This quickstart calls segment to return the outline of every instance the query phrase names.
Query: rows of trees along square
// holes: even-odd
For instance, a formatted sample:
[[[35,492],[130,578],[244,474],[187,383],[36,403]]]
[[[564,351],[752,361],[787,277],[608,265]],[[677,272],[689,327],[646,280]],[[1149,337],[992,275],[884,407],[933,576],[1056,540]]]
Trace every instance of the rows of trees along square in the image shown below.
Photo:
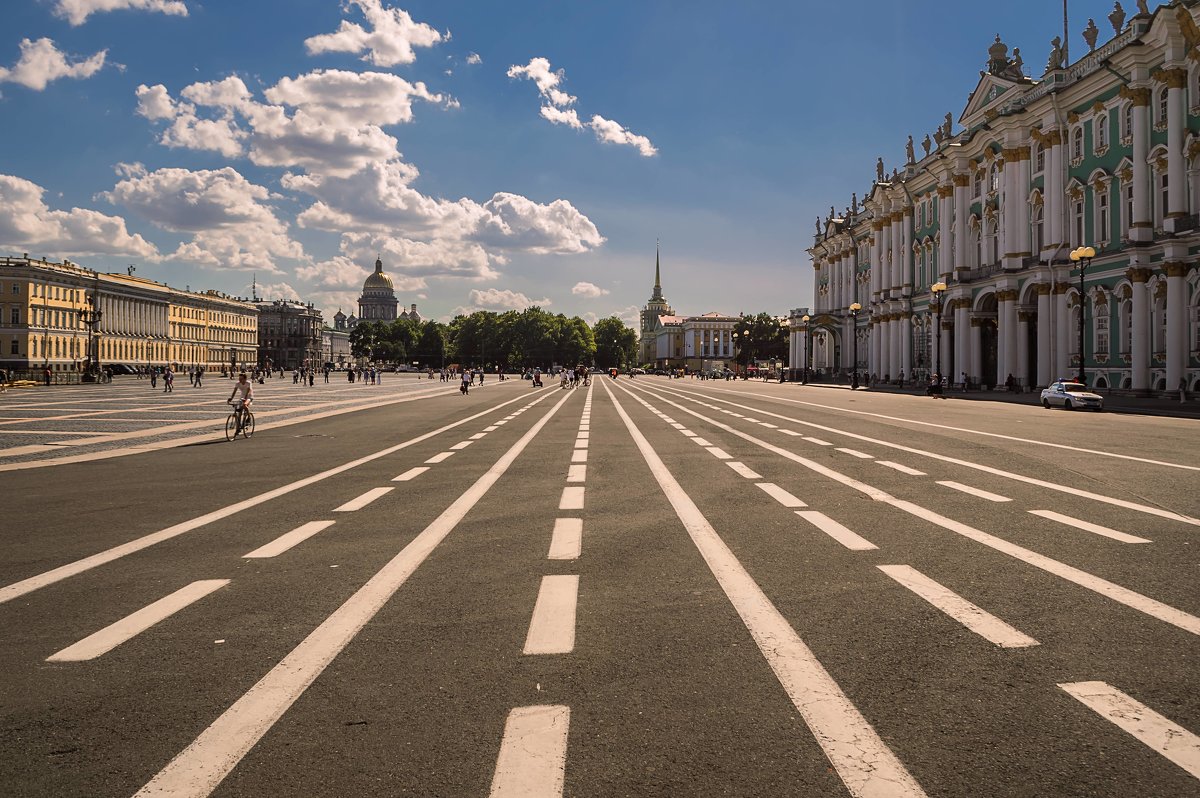
[[[404,364],[416,363],[425,368],[438,368],[451,363],[474,367],[513,369],[583,364],[603,368],[626,368],[636,364],[637,334],[616,317],[601,319],[592,327],[582,318],[549,313],[535,306],[522,311],[480,311],[455,317],[448,323],[400,319],[390,322],[360,322],[350,333],[351,354],[355,357],[377,362]]]

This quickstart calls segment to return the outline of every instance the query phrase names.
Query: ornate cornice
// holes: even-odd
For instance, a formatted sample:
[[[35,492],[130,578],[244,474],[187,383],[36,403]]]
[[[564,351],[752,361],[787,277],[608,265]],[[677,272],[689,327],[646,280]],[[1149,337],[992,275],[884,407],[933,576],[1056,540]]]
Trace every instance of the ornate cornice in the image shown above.
[[[1163,69],[1153,76],[1155,79],[1165,84],[1168,88],[1175,89],[1187,88],[1188,76],[1187,70],[1180,67],[1173,67],[1175,68]]]
[[[954,174],[951,179],[954,187],[968,187],[970,184],[970,174]]]
[[[937,197],[941,199],[952,197],[954,188],[952,185],[938,185],[936,188]]]

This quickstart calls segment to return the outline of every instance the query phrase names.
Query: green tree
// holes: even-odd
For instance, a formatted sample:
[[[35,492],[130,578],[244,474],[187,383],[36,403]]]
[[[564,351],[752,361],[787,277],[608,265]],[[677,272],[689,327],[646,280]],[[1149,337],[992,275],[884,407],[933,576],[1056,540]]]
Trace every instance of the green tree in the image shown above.
[[[595,343],[595,360],[598,367],[605,369],[616,367],[622,369],[632,366],[636,361],[638,334],[618,318],[615,316],[598,320],[592,329]]]
[[[772,358],[783,359],[788,349],[788,335],[787,330],[778,319],[764,312],[752,316],[742,316],[734,326],[735,341],[738,348],[736,361],[744,365],[750,365],[757,361]]]

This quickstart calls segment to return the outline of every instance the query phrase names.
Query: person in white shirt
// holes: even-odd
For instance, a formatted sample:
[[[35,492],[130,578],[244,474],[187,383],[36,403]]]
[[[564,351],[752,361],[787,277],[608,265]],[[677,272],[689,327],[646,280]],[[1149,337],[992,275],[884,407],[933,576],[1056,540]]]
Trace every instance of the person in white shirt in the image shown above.
[[[245,372],[241,372],[230,396],[228,402],[233,403],[234,397],[241,393],[242,406],[248,410],[253,401],[253,385],[248,381],[248,377]]]

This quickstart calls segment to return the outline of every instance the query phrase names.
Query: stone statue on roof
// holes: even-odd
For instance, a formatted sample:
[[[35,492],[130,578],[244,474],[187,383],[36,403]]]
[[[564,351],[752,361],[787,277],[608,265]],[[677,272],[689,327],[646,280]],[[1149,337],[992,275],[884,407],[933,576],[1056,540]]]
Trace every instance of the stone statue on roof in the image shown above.
[[[925,156],[928,156],[931,150],[932,142],[929,135],[927,133],[921,143]]]
[[[907,164],[914,164],[915,162],[914,144],[912,135],[909,134],[906,145],[906,152]]]
[[[1149,15],[1150,13],[1148,6],[1147,0],[1136,0],[1136,3],[1138,10],[1139,15]]]
[[[937,145],[940,147],[945,137],[944,137],[941,126],[935,130],[933,134],[933,138]]]
[[[885,167],[881,157],[877,159],[876,170],[876,181],[882,183],[885,179]]]
[[[1126,18],[1126,14],[1119,1],[1114,4],[1114,10],[1109,14],[1108,18],[1113,27],[1115,34],[1119,34],[1124,26],[1124,22]]]
[[[816,235],[820,237],[821,231],[821,221],[819,215],[818,215],[815,220]]]
[[[1087,27],[1083,30],[1083,38],[1089,47],[1089,51],[1094,51],[1099,34],[1099,30],[1095,24],[1094,19],[1089,18]]]
[[[952,114],[949,111],[945,116],[942,130],[943,134],[943,138],[947,140],[951,138],[952,134]]]
[[[1051,41],[1052,48],[1047,62],[1046,71],[1049,72],[1063,68],[1064,54],[1062,48],[1062,42],[1060,37],[1056,36]]]

